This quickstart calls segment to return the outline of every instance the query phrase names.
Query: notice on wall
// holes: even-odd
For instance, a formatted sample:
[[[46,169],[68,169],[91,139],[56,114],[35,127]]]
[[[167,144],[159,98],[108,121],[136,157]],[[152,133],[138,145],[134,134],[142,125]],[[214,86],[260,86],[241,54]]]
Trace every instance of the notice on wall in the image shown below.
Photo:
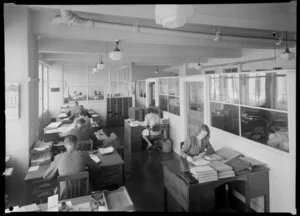
[[[5,83],[5,109],[6,119],[9,120],[14,119],[18,119],[19,117],[19,83]]]

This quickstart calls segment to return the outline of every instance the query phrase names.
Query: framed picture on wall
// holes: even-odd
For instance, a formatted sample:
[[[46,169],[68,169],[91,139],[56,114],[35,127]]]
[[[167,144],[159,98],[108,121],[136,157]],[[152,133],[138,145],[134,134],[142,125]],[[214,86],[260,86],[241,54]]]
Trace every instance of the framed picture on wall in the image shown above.
[[[88,89],[88,100],[92,100],[90,101],[97,100],[104,100],[104,87],[102,86],[89,86]]]
[[[10,83],[5,83],[5,111],[6,119],[9,120],[14,119],[18,119],[19,117],[19,83],[15,83],[14,82]]]
[[[68,89],[68,99],[69,103],[71,101],[86,101],[87,99],[87,87],[85,86],[70,86]]]

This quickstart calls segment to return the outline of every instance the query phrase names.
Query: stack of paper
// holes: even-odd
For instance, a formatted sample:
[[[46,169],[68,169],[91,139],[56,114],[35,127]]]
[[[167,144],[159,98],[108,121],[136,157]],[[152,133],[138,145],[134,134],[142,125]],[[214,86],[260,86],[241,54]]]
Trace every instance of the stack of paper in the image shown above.
[[[99,115],[97,114],[92,114],[92,117],[99,117]]]
[[[47,130],[56,129],[63,123],[61,122],[51,122],[49,125],[44,128],[44,130]]]
[[[40,209],[35,202],[34,204],[23,206],[18,210],[21,212],[31,212],[40,211]]]
[[[33,149],[37,151],[44,151],[50,147],[51,147],[52,143],[54,142],[50,141],[52,142],[45,142],[38,140],[35,144]]]
[[[224,162],[216,161],[212,161],[210,165],[211,167],[217,171],[218,177],[219,179],[232,177],[236,175],[235,174],[232,167],[223,163]]]
[[[198,166],[209,164],[210,162],[206,160],[200,158],[200,159],[190,161],[193,165]]]
[[[98,150],[100,154],[108,154],[113,152],[114,150],[114,149],[111,145],[110,147],[104,148],[99,148]]]
[[[69,116],[65,113],[60,113],[58,116],[58,118],[67,118]]]
[[[20,210],[19,206],[14,206],[12,210],[8,209],[5,209],[5,213],[15,212],[19,212]]]
[[[204,156],[205,161],[206,160],[213,161],[218,161],[223,159],[224,158],[219,155],[215,154],[210,154],[212,155],[208,155]]]
[[[215,153],[223,158],[225,163],[231,160],[240,156],[241,154],[242,156],[242,154],[232,149],[227,147],[224,147],[219,150]]]
[[[208,165],[202,165],[204,166],[199,166],[190,168],[190,171],[193,176],[197,179],[198,179],[198,182],[201,183],[212,181],[214,181],[218,180],[218,178],[217,171],[212,168]]]
[[[11,176],[13,172],[14,169],[12,168],[6,168],[4,174],[6,176]]]

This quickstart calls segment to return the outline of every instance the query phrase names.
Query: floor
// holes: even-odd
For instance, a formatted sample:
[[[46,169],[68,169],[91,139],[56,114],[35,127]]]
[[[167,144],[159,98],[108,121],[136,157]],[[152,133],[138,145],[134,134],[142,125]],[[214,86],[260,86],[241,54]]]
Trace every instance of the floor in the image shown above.
[[[131,163],[131,172],[126,172],[126,181],[125,185],[137,211],[164,211],[163,192],[163,182],[162,169],[161,162],[164,161],[179,157],[179,155],[173,152],[169,153],[165,153],[158,151],[153,150],[150,154],[147,150],[132,154],[131,160],[124,160]],[[115,128],[111,128],[104,130],[108,135],[113,131],[120,139],[122,142],[124,135],[124,127],[117,127]],[[168,211],[181,211],[176,202],[169,196],[168,205]],[[121,145],[123,144],[121,141]]]

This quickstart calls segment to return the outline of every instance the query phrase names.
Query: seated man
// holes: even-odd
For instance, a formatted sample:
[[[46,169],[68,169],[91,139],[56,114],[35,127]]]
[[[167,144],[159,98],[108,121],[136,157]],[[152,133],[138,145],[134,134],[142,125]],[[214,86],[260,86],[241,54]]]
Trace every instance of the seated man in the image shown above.
[[[71,110],[71,113],[69,119],[69,120],[73,121],[76,117],[77,113],[79,112],[79,108],[78,103],[77,101],[73,102],[75,103],[75,108],[74,106]]]
[[[85,109],[83,105],[79,105],[79,109],[85,111],[86,115],[88,118],[92,118],[92,115],[88,112],[89,111]]]
[[[196,160],[199,158],[203,158],[206,155],[214,154],[215,152],[209,141],[210,135],[210,131],[207,125],[203,124],[199,127],[199,128],[196,134],[196,136],[191,136],[187,137],[181,150],[181,156],[185,158],[189,161]]]
[[[87,165],[91,169],[96,171],[100,170],[100,166],[91,159],[88,152],[81,151],[77,150],[78,140],[76,136],[72,135],[68,135],[64,140],[64,145],[66,149],[66,152],[56,155],[53,161],[50,166],[45,172],[43,176],[44,179],[52,179],[59,175],[66,175],[75,174],[79,172],[85,171]],[[65,195],[66,186],[66,182],[60,182],[60,199],[65,199],[66,193]]]
[[[77,136],[79,141],[86,141],[92,139],[94,148],[98,148],[102,145],[101,141],[97,139],[96,134],[95,136],[93,128],[89,127],[89,129],[86,125],[85,119],[81,118],[79,118],[76,122],[75,128],[74,128],[69,132],[66,134],[64,135],[73,135]],[[64,136],[63,134],[62,136]]]
[[[147,115],[146,113],[144,122],[140,122],[139,124],[143,126],[148,127],[142,131],[142,136],[143,138],[147,143],[148,144],[147,149],[149,149],[152,145],[148,138],[151,136],[153,137],[161,134],[160,127],[160,117],[156,108],[154,107],[149,107],[147,110]]]
[[[91,121],[89,117],[87,117],[86,112],[85,110],[80,109],[78,113],[78,116],[74,121],[73,123],[75,127],[76,125],[78,120],[80,119],[84,119],[85,121],[86,128],[87,126],[88,128],[91,127]]]

